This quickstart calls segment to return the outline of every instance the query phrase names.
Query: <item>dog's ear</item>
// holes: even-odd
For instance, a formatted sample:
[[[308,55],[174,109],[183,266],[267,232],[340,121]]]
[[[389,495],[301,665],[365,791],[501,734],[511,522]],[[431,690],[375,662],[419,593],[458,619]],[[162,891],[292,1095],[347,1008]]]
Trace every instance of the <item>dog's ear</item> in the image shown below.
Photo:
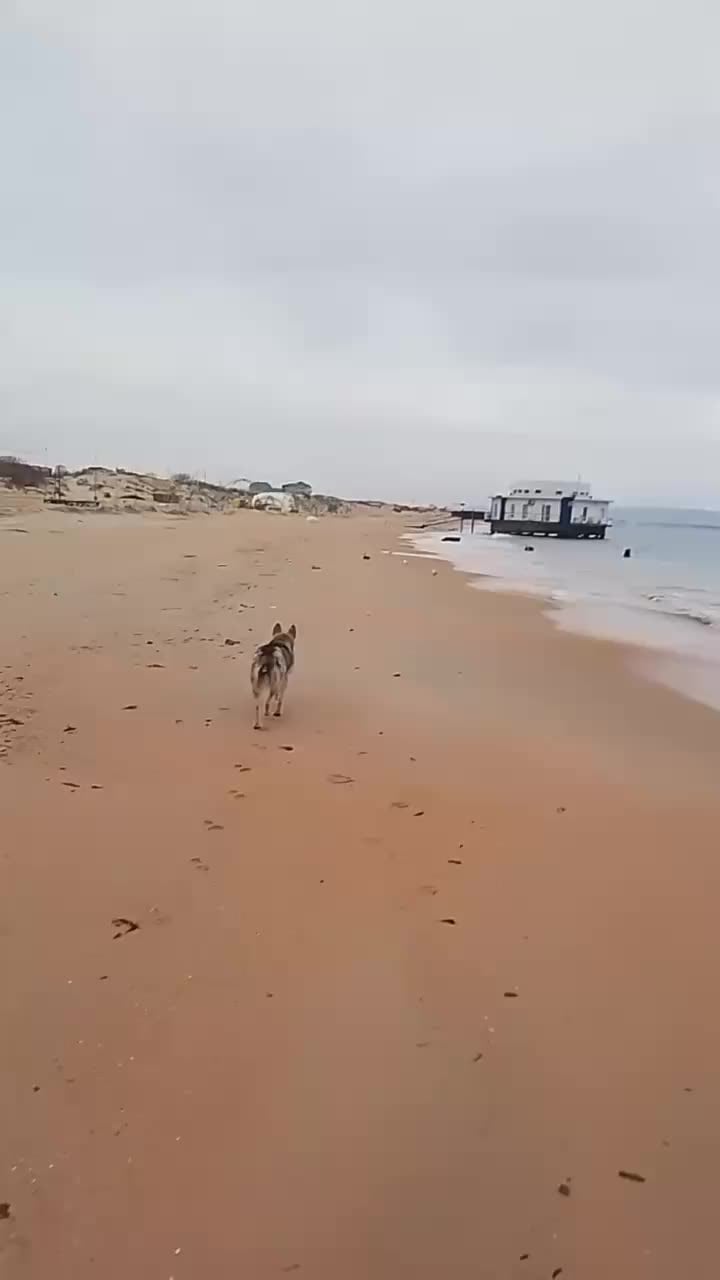
[[[272,635],[275,636],[282,633],[282,626],[280,622],[276,622],[273,628]]]
[[[297,629],[295,625],[296,624],[292,624],[289,629],[288,634],[292,639],[294,641],[297,635]]]

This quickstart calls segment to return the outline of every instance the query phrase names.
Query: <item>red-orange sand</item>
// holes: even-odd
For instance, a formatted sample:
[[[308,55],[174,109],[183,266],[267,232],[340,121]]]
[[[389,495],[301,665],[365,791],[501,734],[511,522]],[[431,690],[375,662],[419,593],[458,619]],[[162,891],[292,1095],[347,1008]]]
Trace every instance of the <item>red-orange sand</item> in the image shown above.
[[[78,517],[55,514],[0,521],[0,1031],[0,1273],[4,1280],[264,1280],[296,1272],[302,1280],[713,1280],[719,1274],[718,1195],[720,1184],[720,716],[631,674],[622,648],[556,632],[535,602],[475,591],[443,563],[402,556],[401,520],[366,516],[315,522],[247,513],[203,519]],[[298,657],[284,720],[253,734],[249,656],[277,620],[299,626]]]

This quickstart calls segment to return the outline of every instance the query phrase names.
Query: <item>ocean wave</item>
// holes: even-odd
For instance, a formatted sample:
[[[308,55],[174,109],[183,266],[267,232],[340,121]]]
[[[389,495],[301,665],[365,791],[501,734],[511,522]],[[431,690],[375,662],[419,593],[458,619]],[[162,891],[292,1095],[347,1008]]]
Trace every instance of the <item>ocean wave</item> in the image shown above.
[[[644,598],[655,605],[664,605],[665,607],[653,608],[651,612],[668,618],[684,620],[706,627],[717,626],[720,622],[720,614],[716,616],[689,606],[673,605],[662,595],[649,595]]]
[[[687,619],[689,621],[708,627],[716,625],[715,620],[702,613],[696,613],[690,610],[678,610],[673,612],[673,616]]]
[[[644,644],[693,655],[716,652],[720,636],[720,575],[715,542],[710,544],[706,558],[689,557],[687,562],[671,562],[655,551],[631,561],[630,570],[611,554],[581,555],[576,546],[537,544],[537,555],[522,555],[523,544],[510,537],[466,539],[460,544],[440,547],[437,533],[432,535],[433,549],[466,571],[482,575],[477,584],[494,590],[513,591],[546,599],[553,608],[552,616],[561,626],[572,620],[584,630],[641,638]],[[671,527],[686,528],[690,525],[677,521]],[[660,520],[654,523],[670,527],[671,522]],[[684,583],[681,576],[686,567],[688,577]],[[415,544],[428,547],[428,541]],[[719,525],[708,525],[715,532]]]

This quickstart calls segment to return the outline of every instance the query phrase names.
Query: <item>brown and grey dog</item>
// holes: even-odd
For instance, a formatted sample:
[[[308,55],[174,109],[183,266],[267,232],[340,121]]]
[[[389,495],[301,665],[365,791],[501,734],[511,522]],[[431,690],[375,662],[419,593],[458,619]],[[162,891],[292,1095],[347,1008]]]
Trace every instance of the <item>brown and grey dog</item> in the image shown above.
[[[263,704],[265,716],[270,714],[271,702],[275,703],[274,716],[281,716],[289,676],[294,664],[294,650],[297,631],[293,624],[285,633],[280,623],[275,623],[271,640],[257,649],[251,668],[251,682],[255,703],[255,729],[262,729],[261,717]]]

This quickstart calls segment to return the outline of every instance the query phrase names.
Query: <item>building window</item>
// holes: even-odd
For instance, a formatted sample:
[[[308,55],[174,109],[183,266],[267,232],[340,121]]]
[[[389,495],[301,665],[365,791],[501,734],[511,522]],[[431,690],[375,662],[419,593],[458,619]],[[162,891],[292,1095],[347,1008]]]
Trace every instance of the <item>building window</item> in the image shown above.
[[[514,519],[515,513],[515,502],[509,504],[509,508],[508,515],[510,519]]]
[[[544,504],[542,508],[542,522],[549,522],[551,517],[551,508],[550,504]]]
[[[528,512],[529,508],[527,503],[524,503],[522,507],[522,519],[525,520],[528,518]]]
[[[588,507],[584,505],[582,512],[582,520],[586,522],[588,515]]]
[[[556,490],[556,496],[562,496],[562,490]]]

